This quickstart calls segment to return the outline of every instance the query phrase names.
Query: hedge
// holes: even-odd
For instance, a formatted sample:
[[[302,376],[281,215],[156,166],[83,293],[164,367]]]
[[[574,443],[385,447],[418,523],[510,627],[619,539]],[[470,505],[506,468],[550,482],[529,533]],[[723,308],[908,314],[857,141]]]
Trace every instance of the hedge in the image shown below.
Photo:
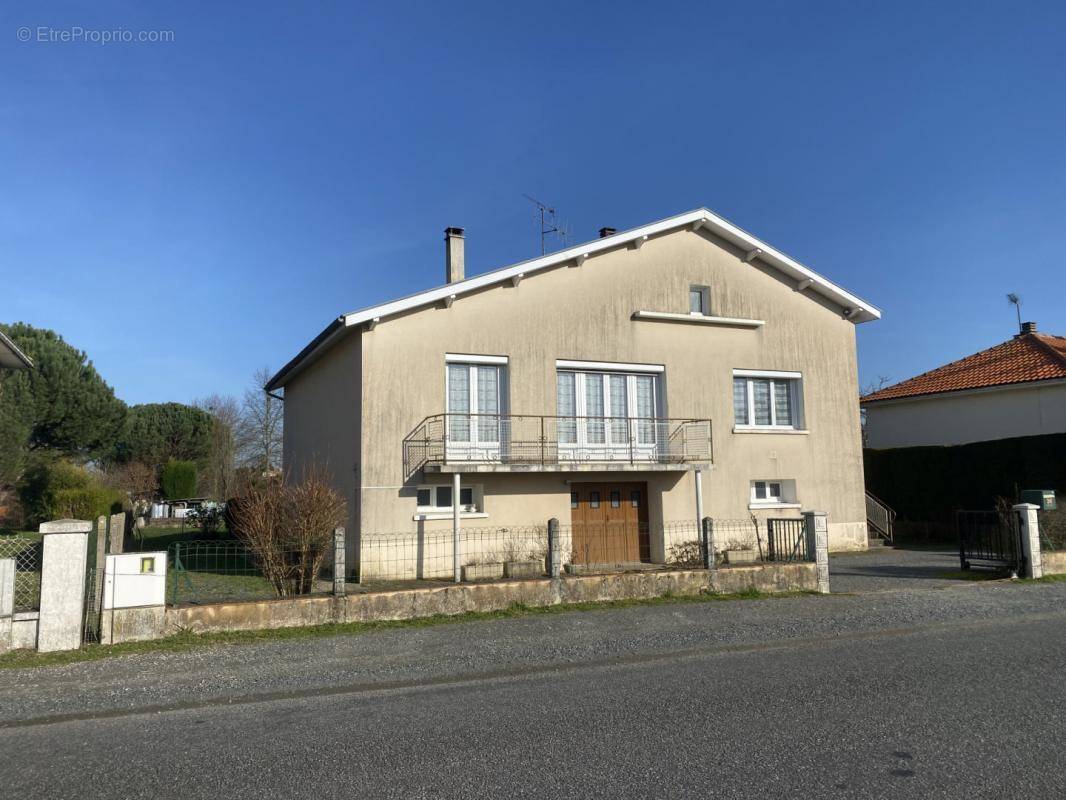
[[[86,488],[61,489],[55,492],[52,501],[52,514],[54,518],[93,520],[100,516],[116,513],[122,511],[122,498],[119,492],[100,486],[91,486]]]
[[[992,509],[997,496],[1016,502],[1020,491],[1028,489],[1054,489],[1060,494],[1066,491],[1066,433],[1040,436],[1023,437],[944,447],[915,447],[864,451],[866,488],[895,510],[900,519],[931,521],[947,520],[957,509]]]
[[[163,467],[160,482],[164,497],[169,500],[189,499],[195,496],[197,485],[197,471],[195,462],[172,459]]]

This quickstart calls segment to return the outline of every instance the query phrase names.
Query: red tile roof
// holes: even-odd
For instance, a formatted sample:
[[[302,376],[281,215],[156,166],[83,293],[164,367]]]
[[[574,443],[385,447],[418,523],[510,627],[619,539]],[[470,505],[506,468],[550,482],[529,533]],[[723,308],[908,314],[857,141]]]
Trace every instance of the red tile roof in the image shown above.
[[[1026,382],[1054,379],[1066,379],[1066,337],[1035,333],[1022,333],[1003,343],[899,383],[874,392],[860,399],[862,403]]]

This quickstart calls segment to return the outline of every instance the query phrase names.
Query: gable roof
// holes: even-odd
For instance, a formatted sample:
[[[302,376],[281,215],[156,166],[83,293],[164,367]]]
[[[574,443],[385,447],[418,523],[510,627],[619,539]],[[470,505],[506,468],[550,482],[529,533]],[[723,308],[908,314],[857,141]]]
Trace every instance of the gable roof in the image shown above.
[[[1045,380],[1066,379],[1066,338],[1032,332],[1019,334],[1005,342],[873,393],[862,398],[861,402],[866,403]]]
[[[479,289],[523,277],[536,272],[576,261],[582,261],[599,253],[662,233],[684,228],[708,231],[747,252],[747,260],[757,260],[796,280],[798,286],[815,292],[839,305],[847,318],[856,323],[879,319],[882,313],[875,307],[785,254],[705,208],[700,208],[652,223],[564,249],[558,252],[521,262],[460,281],[440,286],[392,301],[346,313],[338,317],[270,380],[265,388],[269,391],[279,388],[300,369],[332,344],[345,329],[361,325],[372,325],[387,316],[449,300]]]
[[[0,331],[0,368],[15,369],[25,369],[33,367],[33,362],[7,335]]]

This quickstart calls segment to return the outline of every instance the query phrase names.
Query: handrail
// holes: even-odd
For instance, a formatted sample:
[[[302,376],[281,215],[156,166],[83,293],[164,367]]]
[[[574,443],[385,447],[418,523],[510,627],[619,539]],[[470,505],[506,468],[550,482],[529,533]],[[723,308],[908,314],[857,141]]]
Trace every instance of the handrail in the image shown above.
[[[647,416],[605,416],[443,412],[425,417],[403,439],[404,475],[409,476],[427,464],[445,465],[454,462],[548,466],[576,462],[683,463],[712,461],[711,419],[671,418]]]
[[[873,532],[880,536],[890,543],[893,543],[893,529],[896,512],[873,494],[867,491],[865,495],[866,503],[866,514],[868,527],[873,529]]]

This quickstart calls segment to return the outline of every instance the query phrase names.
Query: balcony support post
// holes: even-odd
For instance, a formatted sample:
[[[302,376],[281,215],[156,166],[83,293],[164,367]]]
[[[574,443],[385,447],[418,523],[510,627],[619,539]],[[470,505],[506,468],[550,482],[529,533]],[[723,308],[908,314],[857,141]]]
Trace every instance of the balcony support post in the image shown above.
[[[540,417],[540,439],[541,461],[542,466],[546,464],[546,449],[545,426],[545,418],[542,414]]]
[[[460,526],[461,500],[461,477],[459,472],[454,472],[453,477],[452,497],[453,515],[453,561],[454,581],[458,584],[461,580]]]
[[[701,524],[704,516],[703,511],[702,476],[702,470],[697,469],[694,471],[695,491],[696,513],[697,525]]]

